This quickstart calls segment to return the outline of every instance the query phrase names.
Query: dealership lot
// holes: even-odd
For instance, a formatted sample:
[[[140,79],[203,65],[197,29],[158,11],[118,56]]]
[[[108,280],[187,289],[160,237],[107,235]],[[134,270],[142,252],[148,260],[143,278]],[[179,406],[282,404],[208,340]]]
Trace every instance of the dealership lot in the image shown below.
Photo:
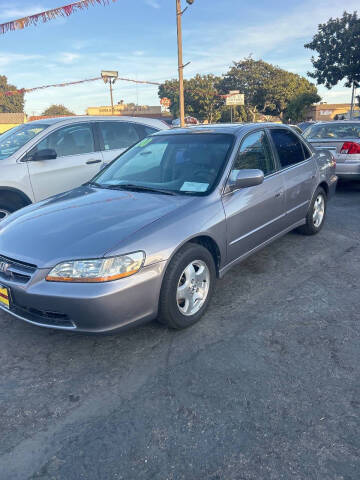
[[[167,330],[155,323],[110,336],[89,336],[37,328],[0,313],[0,424],[1,428],[0,457],[1,478],[10,479],[181,479],[357,479],[359,470],[360,352],[359,348],[360,318],[359,272],[360,252],[360,182],[341,184],[329,207],[327,221],[320,235],[311,238],[291,233],[230,271],[219,283],[213,303],[202,321],[190,329],[178,332]]]

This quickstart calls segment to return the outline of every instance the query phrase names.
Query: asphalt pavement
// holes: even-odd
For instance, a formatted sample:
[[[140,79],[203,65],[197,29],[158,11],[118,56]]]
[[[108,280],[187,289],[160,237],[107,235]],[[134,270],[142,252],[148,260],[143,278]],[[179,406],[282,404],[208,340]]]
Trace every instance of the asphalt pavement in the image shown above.
[[[92,336],[48,330],[26,324],[0,312],[0,480],[80,480],[250,480],[358,480],[360,476],[360,347],[360,186],[358,182],[342,184],[330,204],[325,227],[319,235],[310,238],[292,232],[234,268],[218,283],[215,298],[202,321],[190,329],[178,332],[170,331],[155,323],[109,336]]]

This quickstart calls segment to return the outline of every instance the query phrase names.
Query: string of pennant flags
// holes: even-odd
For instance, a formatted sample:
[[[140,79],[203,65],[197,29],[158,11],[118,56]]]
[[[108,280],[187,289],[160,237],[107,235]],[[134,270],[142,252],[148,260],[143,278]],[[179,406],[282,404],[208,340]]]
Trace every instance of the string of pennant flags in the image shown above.
[[[28,93],[45,89],[57,87],[63,87],[75,85],[102,80],[102,77],[96,77],[92,78],[75,81],[67,82],[55,84],[49,84],[36,87],[28,88],[24,88],[15,90],[5,91],[0,91],[0,96],[12,96],[14,95]],[[158,82],[144,80],[140,80],[128,78],[118,77],[116,80],[140,84],[159,86],[162,84]],[[225,99],[236,94],[231,93],[227,94],[220,94],[214,91],[214,95]],[[192,94],[196,92],[196,90],[191,90]],[[202,93],[200,89],[198,93]]]
[[[67,17],[78,11],[83,10],[96,5],[109,5],[110,3],[114,3],[118,0],[80,0],[69,4],[15,20],[0,24],[0,35],[10,31],[20,30],[32,25],[36,26],[40,22],[44,23],[59,17]],[[96,77],[77,81],[46,85],[25,89],[25,88],[16,90],[1,92],[0,90],[0,96],[9,96],[27,93],[54,87],[62,87],[100,80],[102,77]],[[118,80],[140,84],[161,85],[159,82],[146,81],[124,78],[118,78]],[[232,93],[225,95],[220,94],[216,92],[214,95],[225,99],[232,96]]]
[[[36,26],[40,22],[45,23],[59,17],[67,17],[81,10],[83,10],[96,5],[107,5],[111,3],[114,3],[118,0],[82,0],[59,7],[28,16],[4,23],[0,24],[0,34],[4,34],[10,31],[21,30],[30,26]]]
[[[97,81],[102,79],[102,77],[97,77],[75,81],[56,84],[52,84],[46,85],[30,88],[25,88],[16,90],[6,91],[0,92],[0,96],[10,96],[32,92],[49,88],[58,87],[63,87],[75,85],[84,83]],[[160,85],[160,83],[156,82],[140,80],[125,78],[118,77],[117,80],[135,83],[139,84]]]

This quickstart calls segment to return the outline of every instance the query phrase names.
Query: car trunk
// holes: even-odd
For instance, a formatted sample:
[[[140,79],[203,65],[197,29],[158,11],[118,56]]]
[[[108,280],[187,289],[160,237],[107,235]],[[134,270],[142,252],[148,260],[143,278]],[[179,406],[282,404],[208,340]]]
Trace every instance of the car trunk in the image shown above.
[[[337,162],[345,162],[349,155],[341,154],[341,150],[343,145],[346,141],[351,141],[355,142],[359,140],[351,139],[326,139],[322,140],[318,139],[307,139],[310,144],[317,150],[327,150],[331,152],[334,156]]]

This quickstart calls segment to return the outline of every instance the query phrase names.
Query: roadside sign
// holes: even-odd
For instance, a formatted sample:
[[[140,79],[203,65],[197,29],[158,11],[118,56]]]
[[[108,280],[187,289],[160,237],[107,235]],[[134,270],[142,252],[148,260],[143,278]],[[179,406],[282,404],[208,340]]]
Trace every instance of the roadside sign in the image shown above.
[[[165,97],[164,97],[160,99],[160,104],[165,108],[169,108],[171,105],[171,100],[169,98]]]
[[[235,91],[230,91],[227,97],[226,98],[226,105],[229,106],[244,105],[244,94],[242,94],[237,90]]]

